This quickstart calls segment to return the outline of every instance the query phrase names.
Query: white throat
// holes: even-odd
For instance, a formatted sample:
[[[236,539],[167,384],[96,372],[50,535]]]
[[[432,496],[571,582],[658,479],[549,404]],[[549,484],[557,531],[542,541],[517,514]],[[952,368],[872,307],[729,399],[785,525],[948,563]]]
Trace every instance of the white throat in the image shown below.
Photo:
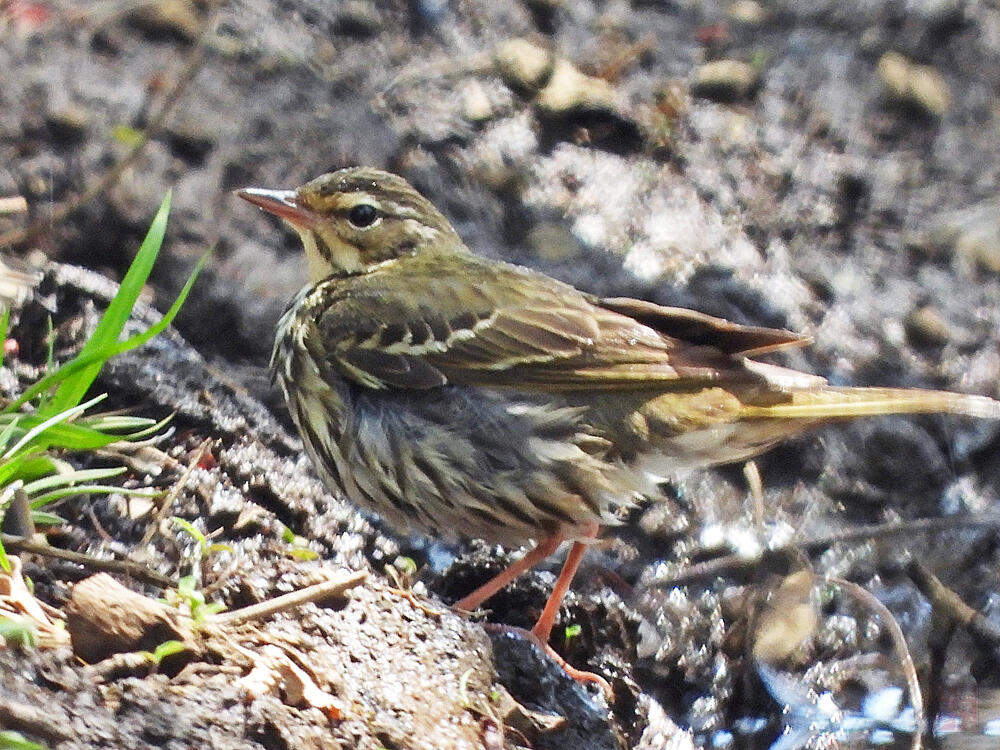
[[[325,249],[329,251],[329,259],[322,253],[317,243],[317,239],[313,230],[296,228],[302,241],[306,255],[310,280],[315,284],[335,273],[356,273],[362,271],[363,267],[359,250],[355,247],[336,239],[331,242],[327,242]]]

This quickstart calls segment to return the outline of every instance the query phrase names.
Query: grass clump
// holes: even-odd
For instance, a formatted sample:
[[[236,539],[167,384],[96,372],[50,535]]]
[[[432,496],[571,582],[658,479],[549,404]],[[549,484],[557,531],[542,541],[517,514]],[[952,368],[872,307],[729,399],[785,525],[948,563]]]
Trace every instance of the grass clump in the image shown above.
[[[106,493],[112,491],[128,494],[152,494],[148,491],[126,490],[101,483],[126,471],[125,467],[65,471],[55,455],[67,452],[85,452],[101,448],[117,441],[141,439],[159,431],[166,422],[142,417],[95,413],[91,410],[108,396],[104,394],[83,400],[103,366],[111,357],[142,345],[168,327],[185,301],[206,258],[200,260],[173,304],[160,321],[140,333],[123,340],[119,340],[158,255],[166,229],[171,197],[169,192],[162,202],[141,245],[116,294],[102,316],[93,334],[74,358],[53,370],[0,410],[0,519],[4,516],[17,495],[26,495],[32,521],[41,524],[60,523],[62,519],[43,510],[44,506],[69,495]],[[4,311],[0,324],[0,340],[6,340],[10,311]],[[0,567],[9,572],[9,562],[0,542]]]

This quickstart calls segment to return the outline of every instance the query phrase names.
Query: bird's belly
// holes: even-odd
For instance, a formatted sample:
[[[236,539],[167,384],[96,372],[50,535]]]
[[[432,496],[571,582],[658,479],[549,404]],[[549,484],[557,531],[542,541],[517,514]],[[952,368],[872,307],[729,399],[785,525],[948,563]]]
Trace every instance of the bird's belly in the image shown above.
[[[577,409],[556,406],[533,397],[518,398],[488,390],[453,386],[425,391],[373,391],[342,380],[332,389],[329,379],[315,375],[283,380],[288,404],[308,451],[323,480],[361,507],[376,512],[393,527],[447,537],[475,537],[514,546],[557,532],[571,539],[597,523],[612,523],[617,506],[629,504],[636,495],[630,484],[622,480],[622,467],[593,453]]]

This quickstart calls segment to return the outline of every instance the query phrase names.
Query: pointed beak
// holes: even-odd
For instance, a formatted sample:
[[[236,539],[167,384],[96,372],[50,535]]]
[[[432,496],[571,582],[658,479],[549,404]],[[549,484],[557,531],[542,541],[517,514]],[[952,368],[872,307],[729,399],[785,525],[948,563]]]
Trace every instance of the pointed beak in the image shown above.
[[[278,216],[296,227],[312,227],[316,222],[314,213],[300,203],[296,191],[292,190],[278,190],[255,188],[247,188],[234,191],[237,196],[251,203],[268,212]]]

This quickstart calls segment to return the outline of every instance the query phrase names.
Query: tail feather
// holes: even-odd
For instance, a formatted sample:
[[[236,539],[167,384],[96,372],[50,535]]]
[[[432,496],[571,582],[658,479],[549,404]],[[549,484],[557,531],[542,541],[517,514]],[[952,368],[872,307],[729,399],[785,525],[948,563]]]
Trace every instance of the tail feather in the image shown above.
[[[766,418],[820,420],[835,420],[880,415],[942,413],[989,419],[1000,419],[1000,402],[989,397],[934,390],[867,387],[826,387],[814,390],[793,391],[791,402],[764,406],[745,406],[741,413],[746,418]]]

